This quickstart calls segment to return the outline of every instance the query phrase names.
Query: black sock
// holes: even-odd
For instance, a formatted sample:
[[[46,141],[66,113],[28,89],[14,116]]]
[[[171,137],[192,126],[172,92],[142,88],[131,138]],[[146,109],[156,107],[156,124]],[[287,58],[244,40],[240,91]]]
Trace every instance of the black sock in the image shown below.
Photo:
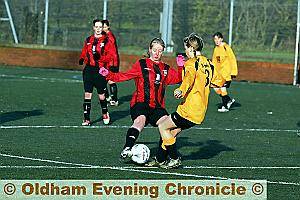
[[[227,103],[232,99],[227,95],[223,96],[220,97],[222,97],[222,101],[223,107],[224,105],[226,109],[227,107]]]
[[[116,83],[112,83],[114,84],[110,84],[110,90],[111,96],[113,101],[118,101],[117,95],[117,91],[118,91]]]
[[[135,142],[136,141],[138,137],[140,132],[135,128],[132,127],[128,129],[126,137],[126,141],[124,146],[125,147],[123,148],[128,147],[132,148],[134,146]]]
[[[178,159],[179,156],[178,155],[176,144],[175,142],[173,145],[170,145],[166,146],[167,152],[171,159]]]
[[[84,99],[83,107],[84,113],[84,120],[90,120],[90,116],[91,104],[91,99]]]
[[[156,160],[160,163],[167,160],[167,155],[168,157],[167,150],[164,150],[161,145],[162,145],[162,141],[163,143],[161,136],[160,139],[159,144],[156,156]]]
[[[102,108],[102,114],[106,114],[108,112],[107,103],[106,99],[102,100],[100,100],[101,110]]]
[[[108,89],[106,86],[105,93],[105,98],[109,98],[109,94]]]

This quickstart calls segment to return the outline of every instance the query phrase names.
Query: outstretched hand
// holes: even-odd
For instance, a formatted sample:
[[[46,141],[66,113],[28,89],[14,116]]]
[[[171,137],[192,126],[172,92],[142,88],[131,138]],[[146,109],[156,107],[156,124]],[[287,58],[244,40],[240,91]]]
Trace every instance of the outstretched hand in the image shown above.
[[[84,59],[82,57],[79,61],[79,65],[83,65],[84,61]]]
[[[104,67],[100,67],[99,72],[99,74],[106,77],[109,73],[109,71]]]
[[[183,55],[178,55],[176,58],[176,60],[177,66],[181,66],[179,67],[184,66],[185,60]]]

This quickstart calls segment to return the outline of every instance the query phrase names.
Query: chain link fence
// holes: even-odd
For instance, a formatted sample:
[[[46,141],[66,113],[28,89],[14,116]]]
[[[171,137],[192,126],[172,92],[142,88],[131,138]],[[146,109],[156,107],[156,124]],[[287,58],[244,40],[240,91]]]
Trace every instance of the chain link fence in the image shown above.
[[[232,46],[236,53],[239,60],[270,61],[293,63],[294,58],[297,18],[297,0],[234,0],[233,14]],[[160,18],[163,7],[163,0],[108,0],[107,9],[107,17],[111,23],[111,28],[116,36],[120,52],[139,54],[146,49],[149,41],[154,37],[160,36]],[[174,0],[172,37],[174,52],[183,51],[182,38],[193,31],[199,33],[205,41],[205,54],[210,57],[214,46],[212,36],[214,32],[219,31],[223,33],[226,41],[228,41],[230,4],[230,0],[220,0],[216,1],[204,0]],[[103,0],[49,0],[48,30],[47,37],[47,46],[52,48],[77,50],[81,49],[84,39],[92,33],[92,20],[103,16]],[[8,0],[20,45],[28,44],[32,46],[43,45],[44,37],[45,0]],[[13,37],[9,23],[5,21],[0,21],[0,44],[8,45],[14,43]],[[7,16],[5,5],[0,0],[0,17]]]

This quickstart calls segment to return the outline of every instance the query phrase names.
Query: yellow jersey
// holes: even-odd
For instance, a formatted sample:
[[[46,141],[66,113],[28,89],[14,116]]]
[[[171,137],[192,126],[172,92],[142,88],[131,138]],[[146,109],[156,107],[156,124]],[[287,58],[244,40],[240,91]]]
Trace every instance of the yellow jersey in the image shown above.
[[[225,81],[231,81],[231,75],[236,76],[237,76],[238,72],[236,57],[235,56],[232,49],[231,48],[227,43],[223,42],[223,45],[219,46],[216,46],[214,49],[212,60],[213,64],[220,75],[224,80],[223,81],[225,84]]]
[[[208,99],[210,91],[210,87],[212,80],[216,75],[214,71],[214,67],[210,61],[206,57],[202,56],[198,56],[190,59],[185,62],[184,67],[182,78],[182,82],[179,88],[175,89],[182,91],[182,96],[183,100],[177,108],[176,112],[182,117],[196,124],[200,124],[204,119],[206,112],[208,104]]]

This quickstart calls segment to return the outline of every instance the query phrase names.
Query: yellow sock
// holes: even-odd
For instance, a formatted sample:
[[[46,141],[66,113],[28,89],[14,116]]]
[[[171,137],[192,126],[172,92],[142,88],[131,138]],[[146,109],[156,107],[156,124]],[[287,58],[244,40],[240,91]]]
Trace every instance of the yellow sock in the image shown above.
[[[162,145],[161,145],[164,150],[166,150],[166,147],[164,146],[169,146],[175,144],[176,140],[176,138],[172,137],[174,138],[167,139],[163,139],[163,141]]]

